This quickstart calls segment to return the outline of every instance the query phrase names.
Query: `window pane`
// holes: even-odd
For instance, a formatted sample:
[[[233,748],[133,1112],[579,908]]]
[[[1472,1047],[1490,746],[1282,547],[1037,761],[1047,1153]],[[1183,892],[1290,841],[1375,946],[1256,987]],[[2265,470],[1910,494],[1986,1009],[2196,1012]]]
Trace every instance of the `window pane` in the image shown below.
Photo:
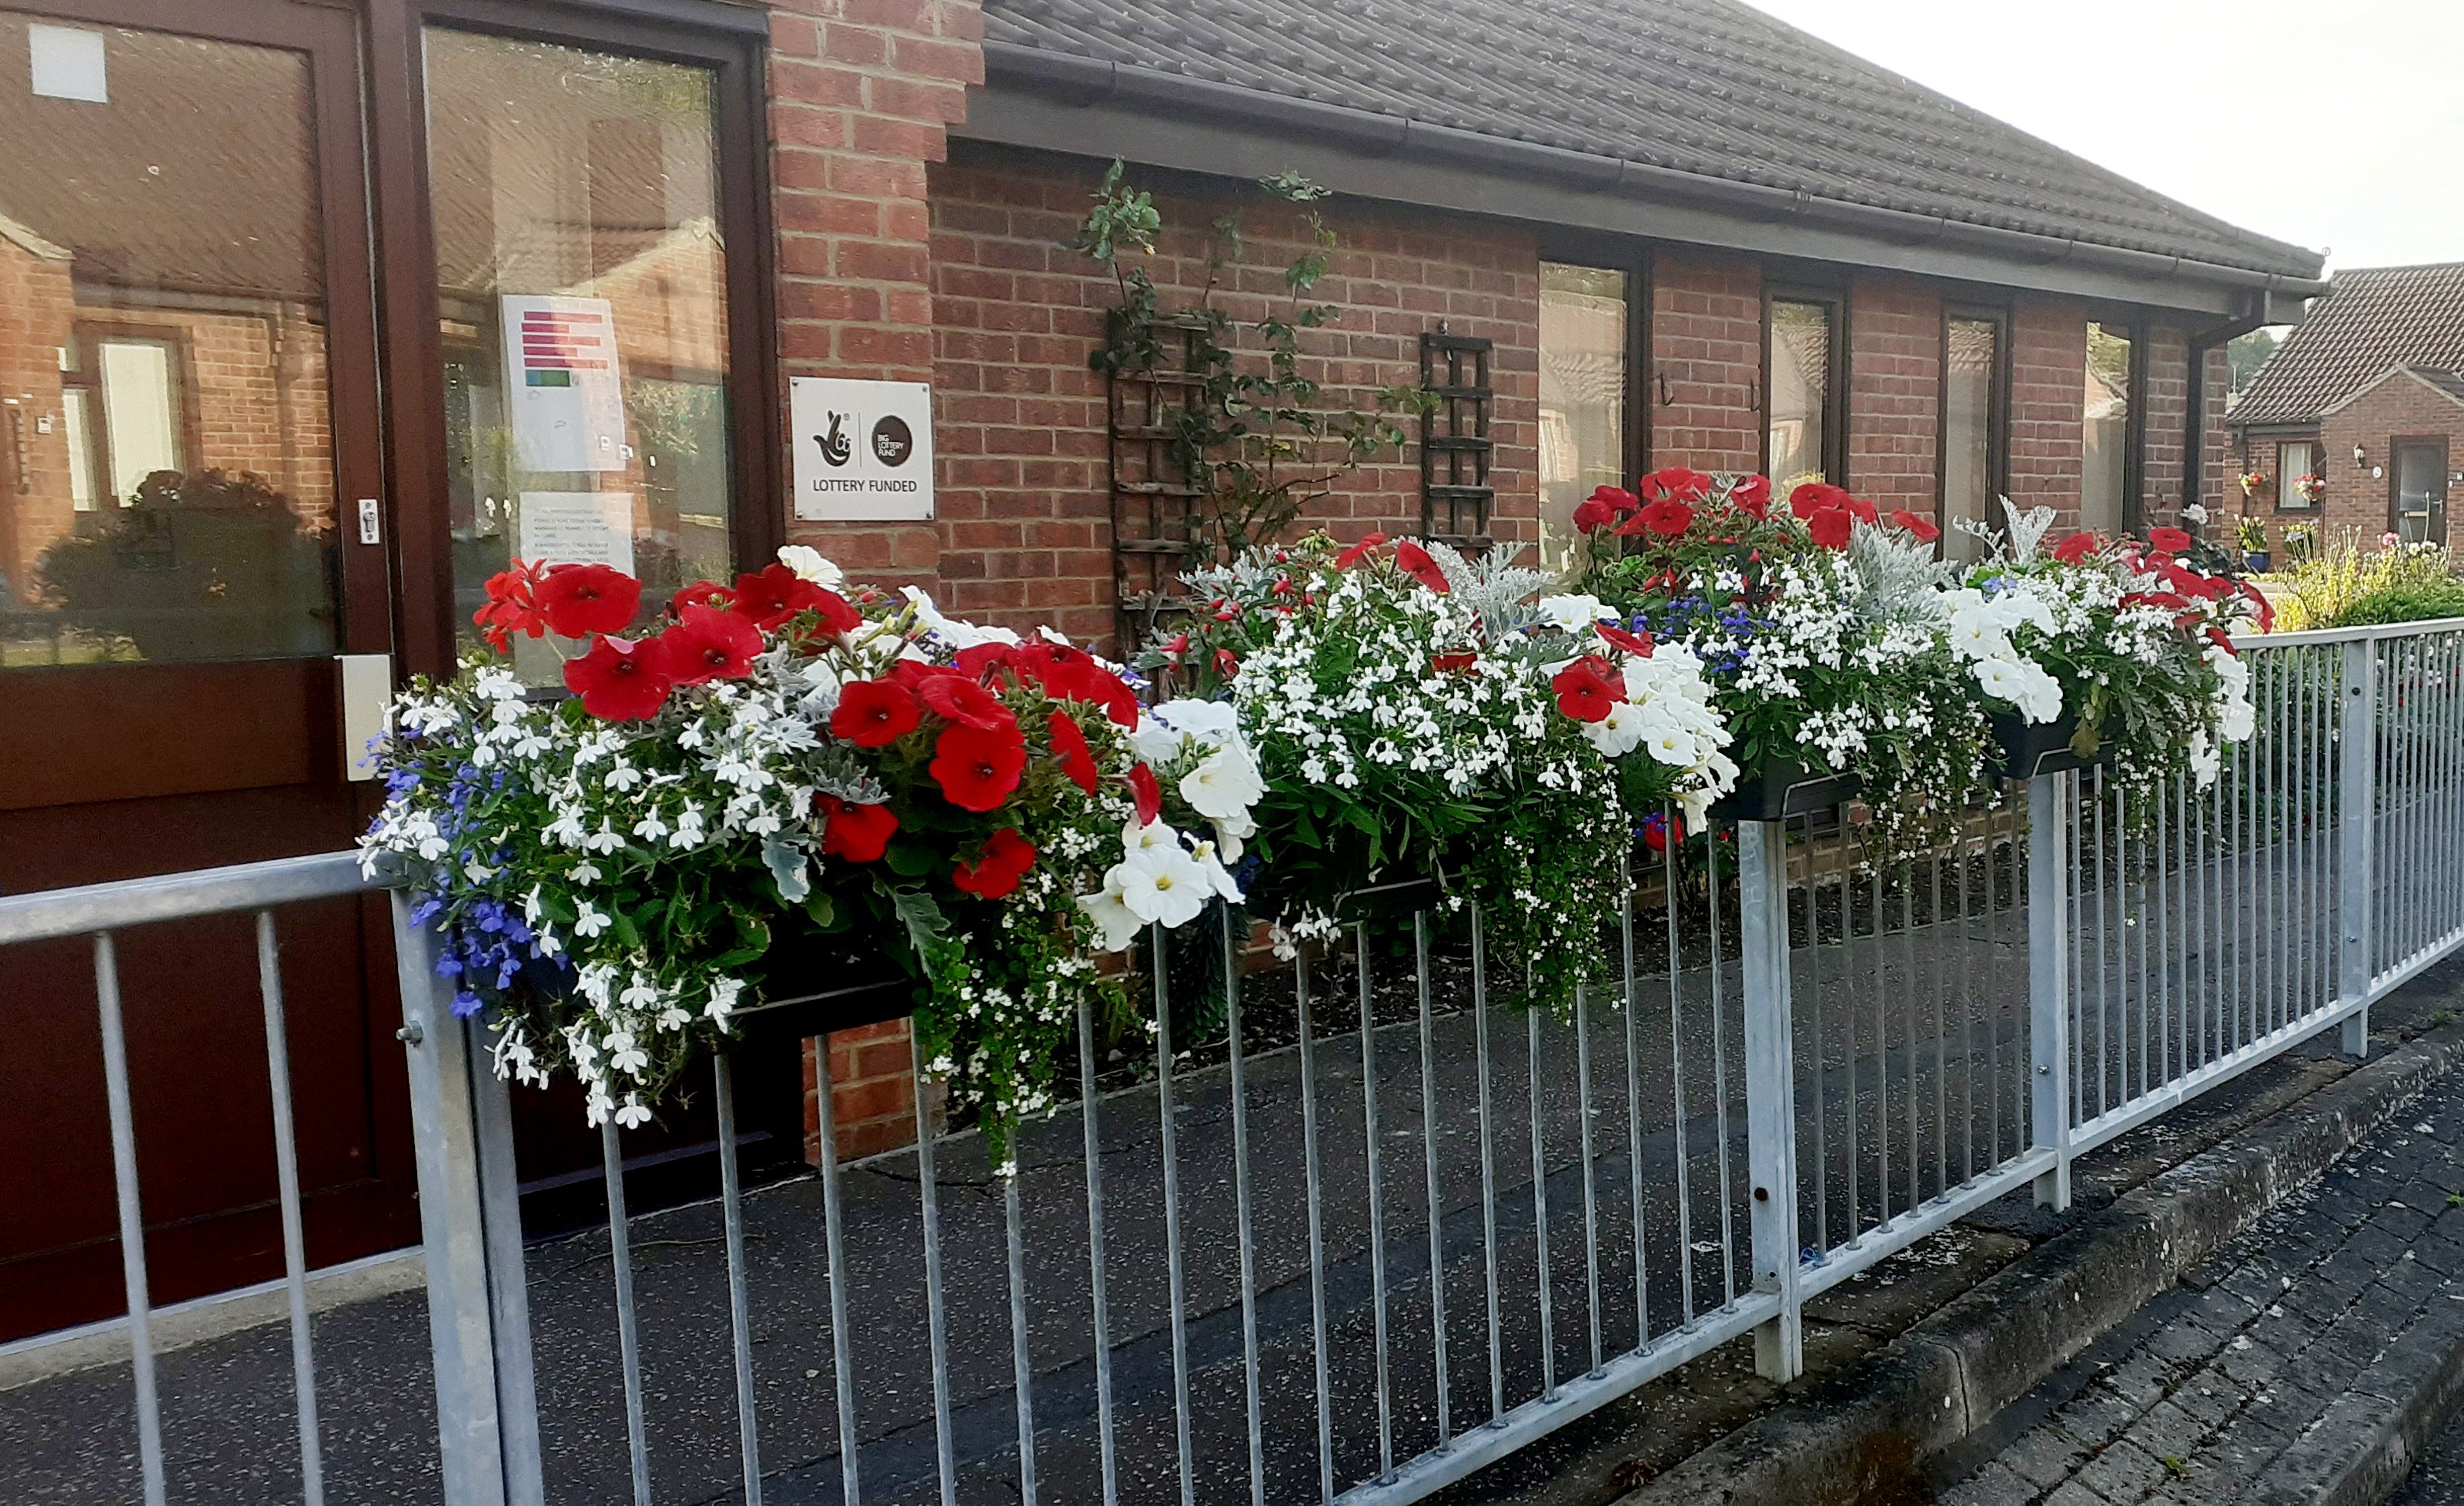
[[[1626,275],[1617,271],[1544,263],[1541,268],[1539,460],[1542,491],[1543,551],[1553,559],[1571,534],[1571,514],[1598,485],[1623,485],[1627,479],[1624,449],[1628,343]]]
[[[660,610],[682,584],[730,573],[731,445],[726,404],[725,253],[719,233],[712,78],[704,68],[434,28],[426,33],[432,190],[440,276],[451,514],[459,628],[468,645],[488,578],[515,559],[609,563],[643,578],[645,615]],[[521,642],[517,664],[532,678],[551,677],[557,659],[544,644]]]
[[[2317,468],[2315,446],[2307,441],[2281,442],[2277,447],[2277,471],[2274,480],[2278,507],[2285,509],[2303,510],[2314,504],[2303,493],[2300,484],[2303,478],[2315,475]]]
[[[2081,526],[2101,532],[2118,533],[2129,524],[2126,491],[2132,343],[2126,336],[2091,321],[2087,330],[2082,434],[2083,452]]]
[[[1991,320],[1951,319],[1947,326],[1947,359],[1943,394],[1944,489],[1941,513],[1946,559],[1968,561],[1983,558],[1985,542],[1955,525],[1962,521],[1999,525],[2001,515],[1994,504],[1991,469],[1993,390],[1998,364],[1999,325]]]
[[[1771,306],[1770,397],[1770,473],[1781,496],[1803,482],[1827,479],[1825,466],[1832,337],[1830,309],[1821,303],[1774,301]]]
[[[0,494],[0,672],[44,673],[58,665],[314,656],[335,648],[335,485],[316,140],[307,57],[293,51],[121,28],[85,28],[108,82],[102,98],[33,91],[28,21],[0,13],[0,142],[24,147],[0,154],[0,387],[26,415],[27,449],[15,484]]]

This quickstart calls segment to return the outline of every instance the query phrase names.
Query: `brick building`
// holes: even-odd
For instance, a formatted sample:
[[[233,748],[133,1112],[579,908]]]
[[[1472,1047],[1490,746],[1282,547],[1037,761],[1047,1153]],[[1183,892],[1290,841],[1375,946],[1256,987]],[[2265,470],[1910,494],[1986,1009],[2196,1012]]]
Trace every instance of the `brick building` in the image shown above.
[[[2238,473],[2257,476],[2244,508],[2280,545],[2286,526],[2308,523],[2329,540],[2348,532],[2370,540],[2388,532],[2409,542],[2455,543],[2447,520],[2449,488],[2464,479],[2464,262],[2341,272],[2330,295],[2313,304],[2306,320],[2272,353],[2228,415]]]
[[[1254,319],[1307,239],[1300,216],[1255,183],[1292,170],[1327,188],[1329,324],[1304,332],[1304,370],[1336,401],[1419,380],[1428,350],[1485,362],[1468,420],[1486,490],[1433,498],[1418,443],[1373,457],[1303,520],[1349,535],[1441,527],[1544,548],[1589,489],[1662,465],[1825,476],[1888,506],[1985,520],[1998,494],[2107,529],[2168,520],[2228,485],[2224,343],[2319,294],[2319,257],[2203,215],[1726,0],[1551,0],[1515,8],[1400,0],[1370,10],[1305,0],[155,0],[0,2],[0,892],[20,892],[345,847],[377,801],[341,729],[364,725],[366,688],[451,669],[489,576],[516,558],[615,561],[665,590],[811,543],[867,580],[931,585],[956,612],[1112,640],[1123,573],[1112,521],[1118,441],[1091,355],[1115,289],[1067,243],[1111,161],[1154,193],[1165,226],[1152,272],[1169,308],[1204,281],[1206,226],[1237,211],[1242,249],[1219,270],[1226,310]],[[123,956],[144,1180],[165,1300],[266,1276],[273,1174],[264,1129],[197,1082],[262,1080],[251,940],[201,922]],[[397,1011],[381,912],[344,907],[286,963],[312,1251],[321,1264],[399,1244],[413,1222]],[[115,1236],[88,958],[37,946],[11,975],[13,997],[53,1001],[0,1053],[0,1159],[38,1176],[0,1232],[0,1336],[111,1310],[90,1252]],[[929,383],[935,459],[929,517],[796,516],[795,378]],[[252,577],[184,543],[143,477],[241,472],[285,513],[297,609],[272,635]],[[884,1145],[913,1121],[894,1022],[827,1048],[847,1148]],[[789,1060],[738,1073],[739,1126],[755,1156],[800,1153],[820,1074]],[[520,1095],[516,1124],[544,1200],[598,1175],[575,1105]],[[706,1096],[627,1147],[689,1188],[715,1146]],[[121,616],[79,609],[55,562],[67,540]],[[554,656],[526,642],[516,667],[547,681]]]

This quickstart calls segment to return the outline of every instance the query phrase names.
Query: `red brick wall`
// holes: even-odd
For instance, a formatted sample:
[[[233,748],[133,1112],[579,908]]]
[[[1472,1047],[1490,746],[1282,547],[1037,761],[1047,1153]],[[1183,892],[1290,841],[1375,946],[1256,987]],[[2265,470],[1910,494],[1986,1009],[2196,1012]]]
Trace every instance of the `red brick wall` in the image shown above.
[[[9,593],[0,595],[0,609],[15,608],[33,589],[33,567],[45,546],[71,528],[72,516],[68,448],[56,352],[69,341],[74,305],[67,255],[40,255],[0,235],[0,394],[11,406],[0,409],[0,572],[6,572]]]
[[[934,375],[927,166],[946,156],[946,126],[964,118],[966,87],[983,80],[979,0],[773,0],[768,68],[780,345],[783,377],[834,375],[929,382]],[[863,1155],[912,1137],[913,1080],[906,1071],[905,1021],[832,1038],[830,1061],[843,1152]],[[789,516],[790,537],[817,546],[867,580],[932,584],[938,573],[940,534],[935,524],[799,525]],[[808,1084],[819,1068],[808,1045]],[[808,1129],[818,1120],[808,1099]]]
[[[2189,382],[2189,338],[2185,329],[2151,323],[2145,332],[2141,359],[2146,363],[2142,499],[2145,525],[2177,525],[2183,499]]]
[[[2210,515],[2208,537],[2221,540],[2220,520],[2231,508],[2227,498],[2238,497],[2233,435],[2225,415],[2231,388],[2230,359],[2224,345],[2218,344],[2207,353],[2207,388],[2203,410],[2205,432],[2205,458],[2201,475],[2201,498]]]
[[[1104,638],[1112,627],[1105,382],[1087,365],[1117,293],[1109,276],[1066,244],[1080,223],[1104,165],[1055,155],[975,147],[931,170],[941,565],[947,606],[974,618],[1022,628],[1047,621],[1081,638]],[[1327,201],[1319,209],[1341,240],[1310,299],[1339,311],[1327,327],[1303,333],[1304,373],[1326,386],[1326,406],[1374,407],[1376,387],[1418,384],[1419,335],[1436,327],[1492,340],[1493,534],[1511,541],[1535,538],[1538,251],[1530,233],[1353,201]],[[1224,275],[1216,304],[1243,322],[1283,307],[1282,269],[1306,248],[1305,232],[1293,210],[1244,186],[1171,179],[1155,197],[1165,226],[1150,269],[1168,310],[1192,304],[1206,279],[1205,226],[1229,211],[1243,219],[1243,256]],[[1407,449],[1355,471],[1302,520],[1346,536],[1419,527],[1418,451]]]
[[[2015,304],[2013,330],[2010,454],[2010,496],[2022,510],[2040,505],[2055,507],[2061,526],[2074,526],[2079,514],[2081,480],[2082,409],[2084,396],[2086,311],[2076,303],[2023,299]]]
[[[819,1064],[826,1053],[838,1155],[843,1160],[868,1156],[912,1143],[914,1138],[914,1086],[909,1021],[898,1020],[837,1031],[822,1039],[823,1052],[807,1049],[804,1060],[805,1087],[806,1160],[818,1163],[820,1156]]]
[[[2327,490],[2321,510],[2329,540],[2345,531],[2358,531],[2365,542],[2373,542],[2390,526],[2390,488],[2393,472],[2392,438],[2446,434],[2448,441],[2450,474],[2464,467],[2464,407],[2407,376],[2398,375],[2321,421],[2321,435]],[[2451,546],[2464,540],[2464,528],[2455,516],[2464,505],[2464,485],[2450,484],[2448,516]],[[2275,464],[2272,439],[2262,453],[2260,467],[2273,475]],[[2356,443],[2364,448],[2367,463],[2357,468],[2351,456]],[[2368,467],[2385,467],[2388,475],[2373,478]]]
[[[1658,256],[1653,266],[1652,380],[1644,393],[1651,406],[1652,465],[1750,473],[1760,469],[1765,433],[1758,399],[1762,387],[1762,282],[1759,266],[1750,260],[1721,260],[1671,253]],[[1668,388],[1663,403],[1660,383]]]
[[[1899,507],[1931,517],[1936,511],[1941,378],[1942,312],[1940,295],[1929,287],[1901,283],[1857,283],[1849,302],[1851,367],[1846,486],[1886,511]]]

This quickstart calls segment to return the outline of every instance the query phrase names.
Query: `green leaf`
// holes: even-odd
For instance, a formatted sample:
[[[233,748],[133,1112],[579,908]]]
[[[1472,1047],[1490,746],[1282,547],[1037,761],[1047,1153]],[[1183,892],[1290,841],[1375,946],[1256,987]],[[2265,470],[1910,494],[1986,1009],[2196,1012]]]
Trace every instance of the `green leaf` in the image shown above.
[[[885,859],[891,870],[902,877],[922,877],[936,872],[941,865],[941,854],[934,844],[893,840],[887,849]]]
[[[930,971],[957,945],[950,935],[950,922],[931,895],[921,890],[884,884],[880,886],[891,903],[894,914],[905,927],[912,946]]]

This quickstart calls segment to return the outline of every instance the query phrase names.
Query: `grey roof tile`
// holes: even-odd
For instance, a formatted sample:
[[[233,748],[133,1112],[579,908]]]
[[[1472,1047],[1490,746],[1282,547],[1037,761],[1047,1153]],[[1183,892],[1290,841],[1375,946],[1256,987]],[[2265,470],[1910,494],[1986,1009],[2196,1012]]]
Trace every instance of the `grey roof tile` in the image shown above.
[[[2340,271],[2332,294],[2313,303],[2304,321],[2270,355],[2228,417],[2235,425],[2311,422],[2326,410],[2399,365],[2446,374],[2464,369],[2464,262]]]
[[[2320,258],[2185,206],[1730,0],[985,0],[986,39],[1551,146],[1857,204],[2299,277],[2315,277]],[[1984,68],[2023,67],[2019,59],[1980,53]]]

